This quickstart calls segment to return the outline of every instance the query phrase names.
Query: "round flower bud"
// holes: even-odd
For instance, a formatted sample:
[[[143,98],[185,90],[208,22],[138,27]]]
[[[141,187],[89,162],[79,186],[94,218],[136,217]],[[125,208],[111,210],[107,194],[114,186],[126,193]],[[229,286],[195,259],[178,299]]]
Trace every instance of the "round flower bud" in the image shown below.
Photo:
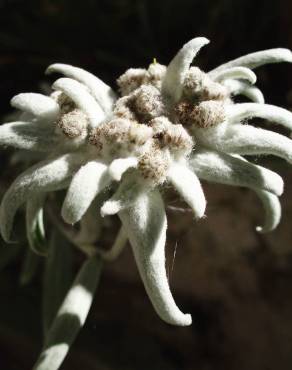
[[[120,92],[122,96],[128,95],[143,84],[143,80],[144,80],[146,74],[146,70],[141,68],[130,68],[116,80],[119,87]]]
[[[193,145],[193,141],[191,137],[181,124],[173,124],[165,117],[159,117],[152,120],[150,124],[153,129],[153,137],[158,143],[161,148],[167,147],[171,152],[179,152],[183,154],[189,153],[192,149]]]
[[[87,132],[88,120],[87,116],[80,110],[78,109],[74,109],[74,110],[67,112],[69,113],[62,114],[58,121],[57,120],[57,125],[67,137],[71,139],[76,138],[81,136],[85,133]]]
[[[190,122],[195,125],[201,128],[206,128],[210,127],[215,126],[225,121],[226,116],[224,106],[222,102],[215,101],[209,100],[211,101],[204,101],[199,104],[194,106],[190,114]]]
[[[202,71],[197,67],[191,67],[186,76],[184,81],[184,85],[183,92],[185,97],[191,100],[195,99],[200,101],[211,100],[223,100],[228,99],[229,95],[226,87],[219,83],[213,81],[207,74]]]
[[[144,179],[148,180],[154,184],[160,184],[164,182],[166,178],[168,169],[170,164],[170,160],[169,156],[167,152],[155,147],[153,144],[150,149],[141,156],[138,163],[138,169],[141,173]]]
[[[144,78],[144,84],[149,84],[154,86],[159,89],[161,88],[162,81],[164,77],[166,71],[166,67],[156,62],[157,63],[151,63],[148,68],[147,72]]]
[[[133,110],[136,114],[138,118],[139,122],[147,122],[152,119],[159,116],[163,115],[164,110],[165,108],[161,99],[161,95],[158,89],[153,86],[149,85],[144,85],[135,91],[133,98],[132,104]]]

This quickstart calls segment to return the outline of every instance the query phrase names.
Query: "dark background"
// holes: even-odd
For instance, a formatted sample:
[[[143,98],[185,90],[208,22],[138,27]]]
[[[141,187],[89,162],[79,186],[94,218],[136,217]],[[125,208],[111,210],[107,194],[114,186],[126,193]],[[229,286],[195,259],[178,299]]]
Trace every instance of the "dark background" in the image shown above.
[[[168,256],[167,262],[172,290],[179,306],[193,315],[193,326],[186,328],[171,327],[161,321],[152,309],[140,280],[129,247],[118,260],[107,267],[86,325],[74,345],[61,369],[114,370],[287,370],[292,368],[292,171],[285,162],[277,159],[268,158],[258,161],[278,171],[284,178],[286,185],[281,201],[283,206],[283,220],[277,230],[267,235],[258,235],[254,229],[263,216],[260,204],[252,193],[244,189],[204,184],[208,202],[207,217],[196,224],[188,212],[182,214],[169,211]],[[292,47],[292,4],[290,0],[276,1],[234,0],[205,1],[187,0],[158,0],[154,1],[114,0],[50,1],[0,0],[0,117],[10,112],[9,99],[19,92],[41,90],[49,81],[43,74],[46,67],[53,62],[69,63],[89,70],[113,86],[117,77],[129,67],[146,67],[154,58],[166,65],[181,46],[194,36],[207,36],[212,42],[201,51],[196,63],[206,71],[230,59],[253,51],[275,47]],[[41,328],[40,305],[41,279],[37,277],[30,286],[19,287],[20,257],[0,272],[0,370],[30,369],[41,346]],[[257,71],[258,86],[263,89],[267,102],[292,108],[292,66],[287,64],[264,66]],[[16,168],[7,168],[8,152],[1,153],[1,193],[5,189],[18,172]]]

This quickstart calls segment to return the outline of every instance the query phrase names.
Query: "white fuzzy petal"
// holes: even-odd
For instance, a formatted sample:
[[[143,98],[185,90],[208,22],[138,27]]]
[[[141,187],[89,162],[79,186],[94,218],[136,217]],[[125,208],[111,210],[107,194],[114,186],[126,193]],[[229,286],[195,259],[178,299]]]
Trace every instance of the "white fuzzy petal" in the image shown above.
[[[75,79],[80,82],[84,84],[90,91],[96,100],[102,108],[106,113],[110,113],[116,100],[116,97],[114,91],[100,79],[87,71],[83,69],[79,68],[69,65],[57,63],[51,65],[47,68],[46,73],[51,73],[56,72],[61,73],[68,77]]]
[[[247,125],[235,124],[229,128],[228,132],[225,137],[221,138],[222,139],[217,138],[217,141],[212,143],[216,149],[230,153],[246,155],[264,154],[269,155],[274,155],[287,160],[288,162],[292,163],[292,140],[289,139],[281,134]]]
[[[205,211],[206,207],[206,201],[202,187],[198,178],[194,172],[193,172],[183,164],[173,164],[170,168],[168,174],[168,178],[175,188],[184,199],[193,211],[196,218],[200,218],[204,216]]]
[[[81,109],[88,117],[91,127],[95,127],[99,125],[104,119],[105,115],[103,111],[100,106],[84,85],[72,79],[66,78],[60,78],[53,84],[52,88],[56,90],[60,90],[65,93],[68,97],[72,99],[79,109]]]
[[[248,68],[244,67],[234,67],[219,71],[216,74],[212,75],[213,80],[217,82],[222,82],[227,79],[241,79],[246,80],[253,84],[256,82],[257,78],[254,72]]]
[[[62,207],[62,216],[65,221],[70,224],[73,224],[79,221],[85,213],[94,199],[110,182],[110,178],[107,172],[107,166],[97,161],[92,161],[85,164],[75,175],[72,180]]]
[[[102,207],[100,212],[102,217],[116,214],[122,210],[129,207],[134,203],[141,193],[145,192],[148,190],[144,183],[134,175],[130,174],[130,175],[123,179],[118,188],[112,197],[104,203]]]
[[[139,160],[135,157],[130,157],[126,158],[120,158],[115,160],[110,164],[109,169],[109,173],[113,180],[118,181],[120,181],[123,175],[128,169],[137,167],[138,161]]]
[[[252,53],[246,55],[230,61],[212,70],[209,74],[211,77],[219,71],[234,67],[240,66],[249,68],[253,69],[265,64],[269,64],[283,62],[292,62],[292,54],[289,49],[279,48],[274,49],[270,49],[256,52]]]
[[[277,195],[281,195],[283,191],[283,180],[279,175],[272,171],[260,166],[251,163],[246,160],[222,153],[209,151],[204,151],[200,152],[195,152],[191,158],[189,163],[191,167],[200,179],[235,186],[241,186],[254,189],[257,188],[271,192]]]
[[[256,188],[252,190],[254,190],[261,201],[263,205],[265,216],[264,225],[255,227],[257,232],[264,233],[269,232],[275,229],[278,225],[280,221],[281,217],[281,205],[277,195],[273,194],[269,191],[264,190],[261,188],[258,189]],[[247,162],[245,158],[235,154],[235,157]]]
[[[130,241],[142,280],[149,297],[158,315],[165,321],[170,324],[185,326],[190,325],[192,321],[190,314],[183,314],[176,305],[170,291],[165,266],[165,248],[167,221],[163,202],[160,195],[156,190],[147,194],[143,193],[137,200],[135,204],[132,208],[120,212],[119,215],[127,233]]]
[[[193,60],[200,49],[205,45],[209,43],[209,40],[203,37],[199,37],[191,40],[183,46],[172,60],[168,66],[166,72],[162,85],[162,93],[169,99],[174,103],[180,99],[182,92],[182,88],[185,76]]]
[[[12,184],[3,197],[0,209],[0,229],[3,239],[7,242],[9,242],[11,232],[13,224],[14,217],[19,207],[29,199],[37,192],[44,192],[57,190],[67,186],[70,178],[80,165],[81,159],[77,153],[73,153],[60,156],[56,158],[43,161],[30,168],[19,176]]]
[[[231,95],[234,96],[238,95],[242,95],[246,97],[252,101],[256,103],[264,104],[265,100],[263,95],[260,89],[247,83],[243,81],[241,81],[229,79],[230,80],[225,80],[223,83],[228,89]]]
[[[230,105],[226,106],[226,112],[229,122],[238,122],[245,119],[256,117],[268,120],[269,121],[275,122],[291,130],[292,130],[292,113],[286,109],[282,108],[272,105],[267,104],[249,103],[240,103],[238,104]]]
[[[7,123],[0,126],[0,146],[12,146],[18,149],[32,150],[35,151],[47,152],[53,150],[56,146],[58,140],[56,136],[53,131],[53,127],[44,126],[39,124],[39,122],[25,122],[19,121],[17,122]]]
[[[13,107],[21,110],[28,113],[41,119],[53,120],[56,119],[59,113],[59,105],[51,97],[45,96],[41,94],[35,93],[22,93],[13,97],[10,103]]]
[[[257,226],[256,229],[258,232],[263,233],[269,232],[275,229],[278,225],[280,221],[281,217],[281,205],[277,196],[274,195],[269,192],[261,190],[256,190],[256,192],[258,196],[262,202],[264,208],[265,214],[265,221],[263,225],[261,226]]]

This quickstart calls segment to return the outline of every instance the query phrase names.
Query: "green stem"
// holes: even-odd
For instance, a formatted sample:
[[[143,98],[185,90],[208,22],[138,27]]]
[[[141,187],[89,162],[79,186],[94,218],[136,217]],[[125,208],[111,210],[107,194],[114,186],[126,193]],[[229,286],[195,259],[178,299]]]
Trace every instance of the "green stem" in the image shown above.
[[[101,259],[95,256],[85,261],[63,302],[49,331],[48,330],[46,341],[42,352],[32,370],[56,370],[59,368],[67,354],[70,347],[85,322],[94,297],[94,294],[98,284],[103,263]]]

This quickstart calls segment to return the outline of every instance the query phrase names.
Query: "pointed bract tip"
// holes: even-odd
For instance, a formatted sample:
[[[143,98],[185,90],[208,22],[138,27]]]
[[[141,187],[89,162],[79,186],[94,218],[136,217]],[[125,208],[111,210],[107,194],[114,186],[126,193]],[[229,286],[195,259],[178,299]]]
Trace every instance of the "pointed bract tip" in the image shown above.
[[[276,189],[277,191],[275,193],[278,197],[282,195],[284,191],[284,182],[282,178],[281,177],[280,175],[278,179],[277,189]]]
[[[47,75],[48,75],[55,72],[58,72],[59,67],[61,67],[65,65],[61,63],[55,63],[50,65],[46,68],[45,73]]]
[[[119,203],[116,201],[112,201],[108,200],[110,201],[106,201],[101,208],[100,211],[101,216],[103,217],[116,214],[120,211]]]
[[[17,244],[18,242],[17,240],[11,239],[11,230],[4,229],[3,226],[0,231],[0,234],[2,238],[6,244]]]
[[[52,88],[53,90],[57,90],[61,88],[59,87],[63,87],[64,82],[66,85],[67,80],[70,80],[67,78],[63,77],[61,78],[60,78],[57,80],[52,84]]]
[[[73,221],[74,217],[74,215],[70,214],[70,213],[66,207],[62,207],[61,212],[62,220],[63,218],[64,222],[70,225],[74,225],[75,222]]]
[[[207,38],[203,37],[198,37],[191,39],[191,40],[184,44],[180,52],[178,52],[186,55],[184,56],[191,55],[193,59],[197,53],[202,47],[206,45],[210,42]]]
[[[198,37],[191,39],[191,40],[184,44],[183,48],[187,48],[196,47],[197,49],[198,45],[204,46],[210,43],[210,40],[205,37]]]
[[[286,62],[292,63],[292,51],[289,49],[282,49],[283,51],[284,57]]]
[[[123,172],[122,174],[119,170],[118,172],[115,166],[110,166],[108,171],[110,176],[113,180],[118,182],[121,181],[122,176]]]
[[[189,314],[185,314],[185,319],[183,325],[184,326],[190,326],[192,323],[192,316]]]
[[[181,318],[178,319],[178,318],[174,321],[173,322],[169,322],[170,324],[180,326],[190,326],[192,323],[192,316],[189,314],[183,314]]]

